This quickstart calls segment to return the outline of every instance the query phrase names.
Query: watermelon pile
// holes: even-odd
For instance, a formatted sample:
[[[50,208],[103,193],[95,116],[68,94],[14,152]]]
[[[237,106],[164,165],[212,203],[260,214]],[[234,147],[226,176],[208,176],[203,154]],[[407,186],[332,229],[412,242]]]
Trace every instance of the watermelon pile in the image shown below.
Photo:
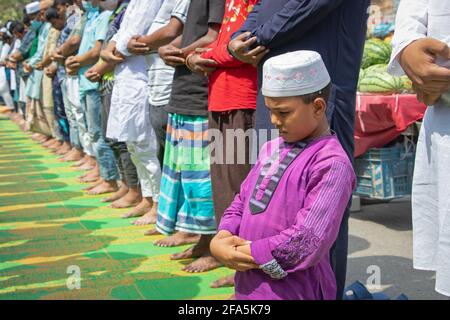
[[[365,69],[373,65],[381,64],[385,64],[389,63],[392,51],[392,47],[389,43],[377,38],[373,38],[366,41],[364,49],[362,64],[361,68]]]
[[[412,85],[410,80],[406,76],[400,77],[394,77],[387,72],[387,65],[390,59],[392,51],[392,47],[390,43],[377,38],[373,38],[366,41],[364,51],[361,69],[360,72],[358,86],[358,91],[364,93],[380,93],[384,94],[397,93],[404,93],[412,91]]]

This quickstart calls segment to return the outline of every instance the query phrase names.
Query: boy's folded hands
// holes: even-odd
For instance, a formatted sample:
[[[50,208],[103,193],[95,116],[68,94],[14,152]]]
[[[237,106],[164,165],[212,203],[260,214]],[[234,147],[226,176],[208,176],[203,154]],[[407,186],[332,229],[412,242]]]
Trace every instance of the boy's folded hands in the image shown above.
[[[234,235],[227,231],[221,231],[212,239],[210,246],[211,252],[213,256],[227,267],[238,271],[243,272],[254,269],[259,269],[259,266],[255,262],[251,255],[250,246],[251,242]]]

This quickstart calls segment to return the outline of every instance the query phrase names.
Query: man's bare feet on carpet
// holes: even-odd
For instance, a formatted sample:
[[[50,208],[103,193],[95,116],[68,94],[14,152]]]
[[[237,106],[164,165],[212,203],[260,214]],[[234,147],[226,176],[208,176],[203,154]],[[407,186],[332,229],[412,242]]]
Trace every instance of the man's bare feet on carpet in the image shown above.
[[[100,184],[89,191],[88,190],[87,194],[92,195],[99,195],[114,192],[118,190],[117,182],[115,180],[112,180],[108,181],[104,181]]]
[[[59,145],[59,141],[55,140],[57,139],[51,138],[50,139],[46,141],[41,145],[46,148],[50,148],[54,146]]]
[[[138,187],[131,187],[125,195],[119,199],[111,203],[108,207],[113,208],[128,208],[137,206],[142,201],[142,197],[140,188]]]
[[[157,218],[157,210],[158,204],[157,202],[153,202],[152,209],[143,216],[132,223],[133,225],[140,226],[152,224],[156,224]]]
[[[89,159],[89,156],[85,155],[79,160],[79,161],[72,165],[72,167],[77,168],[81,166],[86,163]]]
[[[220,267],[221,263],[214,258],[210,253],[209,244],[211,240],[211,236],[201,236],[200,240],[197,244],[181,253],[172,255],[171,258],[173,260],[177,260],[197,258],[196,260],[183,268],[182,270],[190,273],[194,273],[205,272]]]
[[[172,255],[170,260],[177,260],[197,258],[196,260],[183,268],[182,270],[191,273],[197,273],[209,271],[217,268],[223,265],[213,257],[210,252],[209,246],[212,236],[208,235],[202,235],[198,243],[192,247],[186,250],[181,253]]]
[[[154,243],[156,246],[165,247],[172,247],[196,243],[200,240],[200,236],[195,234],[183,232],[180,231],[176,233],[163,239],[159,240]]]
[[[195,244],[195,245],[180,253],[174,254],[172,255],[170,259],[173,260],[189,259],[194,258],[198,258],[204,255],[209,253],[209,247],[212,237],[211,235],[195,235],[198,237],[198,241]]]
[[[122,182],[118,190],[114,193],[108,197],[102,199],[101,202],[105,203],[112,202],[118,200],[126,195],[129,189],[128,188],[126,184]]]
[[[44,135],[39,133],[35,133],[31,135],[31,139],[34,141],[39,143],[41,141],[45,139],[45,140],[49,139]]]
[[[82,183],[91,183],[95,182],[100,178],[99,173],[94,170],[78,178],[78,181]]]
[[[56,150],[56,154],[59,155],[64,155],[68,154],[71,150],[71,147],[69,143],[65,142]]]
[[[101,179],[99,179],[91,185],[82,189],[84,191],[89,191],[93,189],[102,183],[103,183],[103,179],[99,178]]]
[[[146,213],[150,211],[152,207],[152,203],[151,199],[147,198],[143,198],[141,202],[135,207],[131,210],[122,216],[122,218],[126,219],[130,218],[139,217],[143,216]]]
[[[42,144],[49,140],[50,138],[44,135],[41,135],[41,136],[37,141],[38,144]]]
[[[76,170],[81,171],[87,171],[95,169],[97,165],[95,160],[92,158],[90,158],[76,169]]]
[[[191,273],[200,273],[209,271],[218,268],[222,266],[223,265],[210,254],[206,254],[201,257],[197,259],[193,262],[182,268],[183,271]]]
[[[48,146],[48,149],[52,151],[50,152],[55,152],[60,148],[61,148],[63,144],[62,142],[55,139],[55,141]]]
[[[144,235],[147,236],[161,235],[161,233],[155,228],[153,229],[151,229],[144,232]]]
[[[60,161],[64,162],[68,162],[79,161],[83,158],[83,152],[75,148],[72,148],[67,154],[60,158]]]
[[[234,287],[234,273],[233,275],[227,276],[219,279],[211,283],[210,287],[213,288],[221,288],[230,287]]]

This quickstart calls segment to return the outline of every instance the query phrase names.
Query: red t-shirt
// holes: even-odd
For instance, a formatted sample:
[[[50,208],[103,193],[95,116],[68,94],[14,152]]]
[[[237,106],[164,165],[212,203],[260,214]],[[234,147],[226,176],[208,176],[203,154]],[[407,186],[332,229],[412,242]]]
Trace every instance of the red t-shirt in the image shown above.
[[[231,56],[228,52],[227,47],[233,33],[239,30],[247,18],[249,13],[253,10],[254,5],[260,0],[226,0],[224,19],[217,40],[210,45],[211,50],[202,54],[203,58],[215,60],[218,64],[217,68],[209,77],[209,105],[208,110],[217,112],[234,110],[239,109],[255,109],[257,96],[257,69],[251,65],[245,64]]]

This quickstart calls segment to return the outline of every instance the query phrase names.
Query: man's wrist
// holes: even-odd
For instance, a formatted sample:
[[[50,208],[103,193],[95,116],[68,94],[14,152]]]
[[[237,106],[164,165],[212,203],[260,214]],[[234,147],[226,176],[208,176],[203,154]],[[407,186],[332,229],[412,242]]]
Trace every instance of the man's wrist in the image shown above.
[[[230,56],[231,56],[237,60],[240,60],[235,53],[230,47],[230,42],[227,46],[227,50]]]

